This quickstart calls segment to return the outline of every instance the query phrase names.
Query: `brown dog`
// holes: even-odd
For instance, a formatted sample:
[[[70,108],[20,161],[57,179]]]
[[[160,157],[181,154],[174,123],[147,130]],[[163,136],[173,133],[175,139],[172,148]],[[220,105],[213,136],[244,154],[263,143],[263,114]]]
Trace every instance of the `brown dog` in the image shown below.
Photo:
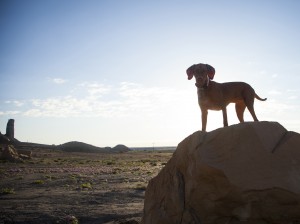
[[[189,80],[195,77],[198,96],[198,101],[202,114],[202,131],[206,131],[207,118],[208,110],[222,110],[223,114],[223,120],[224,126],[228,126],[226,106],[230,103],[235,103],[235,105],[237,116],[240,122],[244,122],[243,115],[246,107],[247,107],[252,116],[254,121],[258,121],[257,117],[256,117],[253,105],[254,103],[254,98],[263,101],[267,100],[261,98],[256,94],[254,90],[249,84],[242,82],[238,82],[218,83],[210,80],[214,78],[215,71],[213,67],[207,64],[195,64],[188,68],[186,72]]]

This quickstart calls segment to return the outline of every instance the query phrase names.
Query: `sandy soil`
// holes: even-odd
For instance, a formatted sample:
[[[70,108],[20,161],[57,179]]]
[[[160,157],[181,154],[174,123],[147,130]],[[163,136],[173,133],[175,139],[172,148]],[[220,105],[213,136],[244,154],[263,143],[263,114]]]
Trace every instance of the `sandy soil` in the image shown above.
[[[142,216],[144,195],[148,181],[158,173],[170,158],[173,152],[132,152],[116,154],[76,153],[65,153],[56,151],[44,150],[36,150],[33,154],[33,159],[25,162],[16,164],[12,163],[1,163],[0,166],[0,223],[70,223],[74,224],[79,223],[136,223],[140,222]]]

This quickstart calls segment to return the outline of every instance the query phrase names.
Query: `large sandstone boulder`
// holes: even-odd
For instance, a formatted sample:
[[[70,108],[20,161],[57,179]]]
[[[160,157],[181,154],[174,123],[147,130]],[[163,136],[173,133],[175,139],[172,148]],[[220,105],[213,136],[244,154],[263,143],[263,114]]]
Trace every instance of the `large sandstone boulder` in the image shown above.
[[[145,194],[144,214],[142,224],[179,224],[191,223],[212,224],[252,223],[260,224],[273,223],[290,224],[300,222],[300,134],[288,131],[278,123],[272,122],[250,122],[219,129],[207,133],[199,131],[189,136],[179,144],[171,159],[156,177],[150,181]]]

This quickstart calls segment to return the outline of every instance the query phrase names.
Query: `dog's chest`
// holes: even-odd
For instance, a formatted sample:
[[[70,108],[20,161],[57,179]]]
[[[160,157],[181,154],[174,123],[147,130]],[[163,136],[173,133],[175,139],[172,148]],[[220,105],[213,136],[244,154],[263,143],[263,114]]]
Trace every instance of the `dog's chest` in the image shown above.
[[[198,89],[198,102],[200,107],[205,109],[216,110],[221,110],[223,106],[222,103],[222,97],[215,94],[212,94],[208,91],[204,89]]]

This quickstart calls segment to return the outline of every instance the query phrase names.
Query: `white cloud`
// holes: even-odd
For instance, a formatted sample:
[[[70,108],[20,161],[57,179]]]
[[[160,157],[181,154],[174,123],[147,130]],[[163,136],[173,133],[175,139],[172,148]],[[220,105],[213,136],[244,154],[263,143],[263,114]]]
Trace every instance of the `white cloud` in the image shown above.
[[[67,82],[67,80],[60,78],[52,78],[54,79],[50,80],[56,84],[65,84],[63,83]]]
[[[7,111],[1,109],[0,115],[12,115],[16,114],[28,117],[80,117],[85,118],[89,117],[110,118],[120,118],[123,120],[146,120],[170,127],[176,125],[191,127],[196,123],[200,125],[201,121],[199,108],[197,104],[197,96],[196,92],[189,89],[184,89],[176,87],[169,87],[147,86],[136,83],[124,82],[114,85],[108,85],[95,82],[88,82],[77,85],[73,92],[65,96],[42,98],[38,98],[25,101],[20,101],[27,105],[16,109],[19,101],[16,100],[6,102],[8,106],[6,105]],[[268,92],[272,97],[265,103],[256,102],[256,110],[260,119],[265,120],[278,120],[283,116],[290,115],[291,119],[297,115],[295,111],[299,111],[299,105],[291,104],[282,101],[277,97],[290,96],[285,98],[290,100],[297,99],[297,94],[293,90],[279,91],[275,89]],[[209,115],[210,119],[209,123],[210,129],[221,126],[221,120],[214,124],[214,113],[211,111]],[[216,114],[217,119],[221,119],[221,111]],[[229,117],[235,117],[235,113],[229,113]]]
[[[77,99],[73,97],[69,96],[65,96],[67,97],[50,98],[44,99],[35,99],[31,100],[32,106],[35,108],[30,109],[24,113],[24,115],[29,116],[39,117],[43,116],[48,117],[59,117],[78,116],[83,113],[90,110],[89,104],[90,102],[84,99]]]
[[[22,101],[20,101],[16,100],[12,102],[18,107],[20,107],[24,105],[25,103]]]
[[[23,115],[31,117],[40,117],[42,114],[40,110],[38,109],[32,109],[25,111],[23,114]]]
[[[85,82],[78,85],[79,86],[85,89],[88,93],[90,98],[96,99],[97,98],[101,97],[106,94],[108,94],[111,90],[111,86],[97,83],[95,82],[91,83],[87,82]]]
[[[37,117],[118,117],[139,116],[143,117],[152,116],[162,116],[163,113],[172,114],[172,111],[177,110],[177,105],[183,104],[187,101],[186,97],[188,93],[180,91],[174,88],[166,87],[148,87],[135,83],[123,82],[115,86],[106,85],[97,83],[83,83],[79,84],[77,89],[70,95],[62,97],[37,98],[26,101],[27,109],[21,112],[24,116]],[[18,106],[18,102],[14,102],[15,106]]]
[[[2,116],[7,115],[16,115],[21,113],[21,111],[13,111],[7,110],[9,111],[0,111],[0,114],[1,116],[4,115]]]
[[[24,105],[26,103],[24,101],[12,100],[8,100],[4,102],[7,104],[13,104],[18,107],[20,107]]]

